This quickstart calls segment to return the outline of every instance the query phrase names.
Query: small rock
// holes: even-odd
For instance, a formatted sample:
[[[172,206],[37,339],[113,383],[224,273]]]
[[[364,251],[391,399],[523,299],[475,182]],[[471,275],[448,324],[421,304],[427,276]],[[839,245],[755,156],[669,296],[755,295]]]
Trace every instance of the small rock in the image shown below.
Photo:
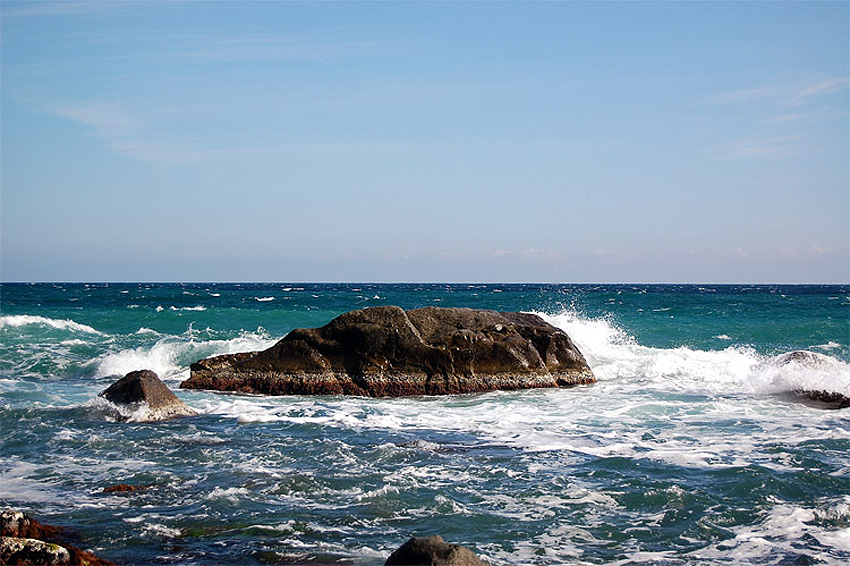
[[[459,545],[446,543],[440,536],[432,536],[428,537],[413,537],[396,550],[385,562],[385,566],[487,566],[487,563],[480,559],[469,549]]]
[[[31,538],[10,537],[2,536],[0,540],[0,564],[13,565],[30,565],[61,566],[72,565],[71,556],[68,550],[60,545]]]
[[[103,493],[127,492],[142,491],[147,490],[149,486],[144,486],[124,484],[119,484],[110,486],[103,489]]]
[[[140,422],[161,421],[180,416],[192,416],[198,414],[174,395],[152,370],[140,370],[129,373],[123,378],[113,384],[99,395],[116,405],[125,409],[119,416],[119,420],[131,420]]]

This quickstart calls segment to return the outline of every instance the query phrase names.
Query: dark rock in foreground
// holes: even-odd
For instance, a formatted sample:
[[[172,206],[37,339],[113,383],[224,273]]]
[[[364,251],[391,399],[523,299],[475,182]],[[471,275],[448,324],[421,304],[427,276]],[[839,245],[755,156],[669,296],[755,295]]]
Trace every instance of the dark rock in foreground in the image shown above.
[[[487,563],[480,559],[470,549],[454,544],[447,543],[439,536],[432,536],[419,538],[415,537],[410,539],[394,552],[385,563],[385,566],[487,566]]]
[[[111,566],[112,562],[99,558],[91,553],[80,549],[61,540],[63,529],[42,524],[17,510],[8,509],[0,513],[0,564],[68,566]]]
[[[72,565],[70,551],[60,545],[30,538],[6,537],[0,537],[0,564],[9,565],[67,566]]]
[[[19,511],[11,509],[7,509],[0,513],[0,536],[7,537],[26,538],[46,540],[51,540],[55,538],[61,530],[56,527],[42,524]]]
[[[363,309],[343,314],[320,328],[294,330],[272,347],[264,351],[224,355],[201,360],[191,365],[191,378],[181,384],[181,388],[204,389],[275,395],[341,394],[380,397],[453,394],[497,390],[571,386],[595,382],[594,377],[584,358],[565,333],[534,314],[454,308],[429,307],[408,311],[392,306]]]
[[[175,396],[153,371],[147,370],[140,370],[129,373],[98,395],[124,409],[118,416],[119,420],[130,420],[143,422],[165,420],[179,416],[191,416],[197,413]]]

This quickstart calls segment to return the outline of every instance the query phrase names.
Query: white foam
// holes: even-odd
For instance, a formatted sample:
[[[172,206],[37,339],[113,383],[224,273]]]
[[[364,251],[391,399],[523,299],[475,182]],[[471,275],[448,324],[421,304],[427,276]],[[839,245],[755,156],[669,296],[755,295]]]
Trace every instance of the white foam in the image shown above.
[[[738,563],[750,563],[761,562],[765,556],[798,555],[804,547],[803,552],[817,563],[835,565],[847,563],[836,559],[834,554],[815,549],[806,542],[806,538],[813,538],[826,548],[843,552],[850,548],[850,528],[828,529],[818,523],[820,511],[816,508],[799,507],[782,502],[767,510],[758,523],[734,527],[730,529],[735,535],[734,539],[724,541],[694,552],[690,556],[701,559],[713,559],[734,560]],[[844,496],[844,505],[849,497]]]
[[[102,333],[88,325],[82,324],[69,319],[58,320],[40,316],[28,315],[5,315],[0,318],[0,329],[6,326],[13,327],[19,327],[31,325],[38,326],[46,326],[54,329],[88,333],[91,334],[102,335]]]
[[[721,350],[700,350],[687,347],[669,348],[656,348],[639,345],[636,341],[606,318],[586,319],[571,311],[557,314],[534,313],[567,332],[587,360],[600,382],[616,382],[622,387],[658,389],[665,391],[704,394],[771,394],[801,389],[834,391],[850,396],[850,365],[833,358],[827,366],[811,367],[802,364],[777,364],[770,358],[759,354],[751,348],[742,346],[731,346]],[[724,334],[718,339],[729,339]]]
[[[756,390],[771,393],[797,390],[830,391],[850,395],[850,365],[825,355],[818,355],[812,354],[804,359],[794,360],[788,360],[780,356],[768,359],[754,368],[751,377],[751,382]]]
[[[255,300],[259,302],[267,302],[274,301],[276,297],[271,296],[269,297],[255,297]]]
[[[164,336],[151,345],[147,345],[106,354],[99,359],[94,377],[106,377],[123,376],[132,371],[140,369],[151,369],[163,380],[183,380],[189,377],[188,365],[202,358],[220,354],[260,350],[270,347],[274,342],[265,330],[259,329],[255,332],[244,332],[234,339],[197,341],[195,337],[198,333],[190,328],[187,332],[180,336]]]

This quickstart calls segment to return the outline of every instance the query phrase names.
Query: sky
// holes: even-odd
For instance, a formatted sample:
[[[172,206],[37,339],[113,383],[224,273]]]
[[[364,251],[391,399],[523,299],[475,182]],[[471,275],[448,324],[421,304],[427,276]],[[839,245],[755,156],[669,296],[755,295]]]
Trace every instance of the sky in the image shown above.
[[[1,1],[0,120],[0,281],[216,281],[850,283],[850,97],[850,15],[848,2],[321,2]]]

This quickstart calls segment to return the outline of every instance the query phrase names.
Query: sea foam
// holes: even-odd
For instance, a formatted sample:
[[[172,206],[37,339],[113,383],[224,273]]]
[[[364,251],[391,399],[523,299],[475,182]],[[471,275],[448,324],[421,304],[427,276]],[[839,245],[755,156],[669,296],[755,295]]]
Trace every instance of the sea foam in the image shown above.
[[[720,350],[702,350],[688,347],[662,348],[643,346],[607,318],[583,318],[571,310],[556,314],[536,313],[550,323],[568,333],[584,355],[600,382],[617,382],[620,386],[659,389],[674,392],[705,394],[776,394],[800,389],[833,391],[850,396],[850,364],[824,355],[828,363],[822,364],[790,363],[779,364],[774,357],[761,354],[747,346],[730,346]]]
[[[270,347],[275,342],[263,328],[253,332],[242,332],[238,337],[226,339],[196,340],[196,331],[190,329],[180,336],[164,336],[151,345],[147,345],[111,352],[104,355],[97,362],[96,378],[122,376],[139,369],[150,369],[165,381],[186,379],[189,375],[189,365],[199,359],[220,354],[260,350]]]

